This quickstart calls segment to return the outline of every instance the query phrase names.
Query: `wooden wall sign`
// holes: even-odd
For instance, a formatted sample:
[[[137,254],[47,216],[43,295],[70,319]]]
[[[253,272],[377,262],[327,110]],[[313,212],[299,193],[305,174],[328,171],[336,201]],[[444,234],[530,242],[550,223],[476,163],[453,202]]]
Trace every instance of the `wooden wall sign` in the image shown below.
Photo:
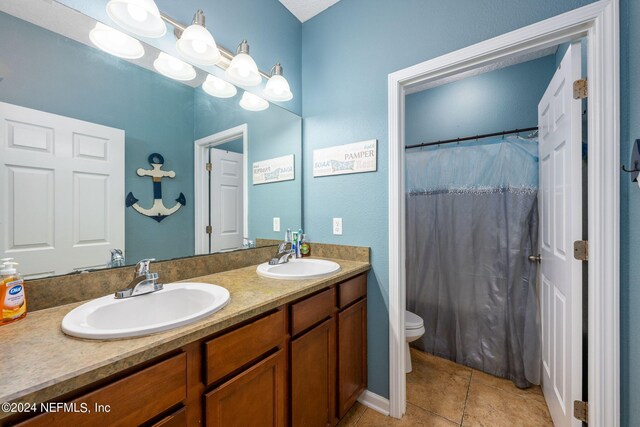
[[[313,176],[317,177],[377,171],[377,140],[368,140],[355,143],[314,150],[313,157]]]
[[[253,165],[253,184],[263,184],[282,181],[292,180],[295,178],[294,173],[294,154],[275,158],[252,163]]]

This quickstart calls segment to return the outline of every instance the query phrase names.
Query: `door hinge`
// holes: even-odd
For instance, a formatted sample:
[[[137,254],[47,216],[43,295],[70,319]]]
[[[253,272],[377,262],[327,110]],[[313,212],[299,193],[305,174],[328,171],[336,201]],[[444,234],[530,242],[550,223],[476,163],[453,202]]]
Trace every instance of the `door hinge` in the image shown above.
[[[588,82],[587,78],[583,79],[582,79],[574,81],[573,86],[573,95],[574,99],[578,100],[579,99],[583,99],[588,97]]]
[[[576,400],[575,402],[574,400],[574,418],[575,418],[583,422],[588,423],[588,402],[580,401]]]
[[[206,235],[207,234],[212,234],[212,227],[211,225],[207,225],[205,228]]]
[[[574,241],[574,258],[578,260],[584,261],[588,261],[589,250],[588,245],[588,241],[584,240]]]
[[[206,164],[206,170],[210,172],[212,171],[212,163],[208,162]]]

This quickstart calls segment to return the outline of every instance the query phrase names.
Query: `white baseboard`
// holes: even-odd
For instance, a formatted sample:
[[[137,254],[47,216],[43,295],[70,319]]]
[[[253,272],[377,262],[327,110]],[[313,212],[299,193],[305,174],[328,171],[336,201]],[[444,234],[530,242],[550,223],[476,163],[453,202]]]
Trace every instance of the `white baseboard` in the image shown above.
[[[390,412],[390,404],[389,399],[383,397],[372,392],[368,390],[365,390],[358,399],[358,402],[384,415],[389,416]]]

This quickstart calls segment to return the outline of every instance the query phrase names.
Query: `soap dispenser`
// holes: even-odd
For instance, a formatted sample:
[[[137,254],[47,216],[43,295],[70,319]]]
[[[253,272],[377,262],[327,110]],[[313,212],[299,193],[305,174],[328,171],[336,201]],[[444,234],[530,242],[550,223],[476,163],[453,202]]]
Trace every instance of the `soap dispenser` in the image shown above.
[[[2,280],[0,283],[0,298],[1,312],[0,325],[7,324],[21,319],[25,317],[27,313],[26,301],[24,289],[24,282],[22,277],[17,271],[16,266],[18,263],[13,261],[13,257],[0,260],[3,264],[0,270],[0,275]]]

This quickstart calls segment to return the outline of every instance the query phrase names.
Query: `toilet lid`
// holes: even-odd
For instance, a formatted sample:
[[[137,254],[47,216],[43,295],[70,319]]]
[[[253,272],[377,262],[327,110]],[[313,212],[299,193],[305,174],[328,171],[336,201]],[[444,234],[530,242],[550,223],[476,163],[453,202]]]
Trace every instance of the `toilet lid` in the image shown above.
[[[424,324],[423,319],[419,316],[409,311],[405,311],[405,328],[408,329],[417,329],[422,328]]]

